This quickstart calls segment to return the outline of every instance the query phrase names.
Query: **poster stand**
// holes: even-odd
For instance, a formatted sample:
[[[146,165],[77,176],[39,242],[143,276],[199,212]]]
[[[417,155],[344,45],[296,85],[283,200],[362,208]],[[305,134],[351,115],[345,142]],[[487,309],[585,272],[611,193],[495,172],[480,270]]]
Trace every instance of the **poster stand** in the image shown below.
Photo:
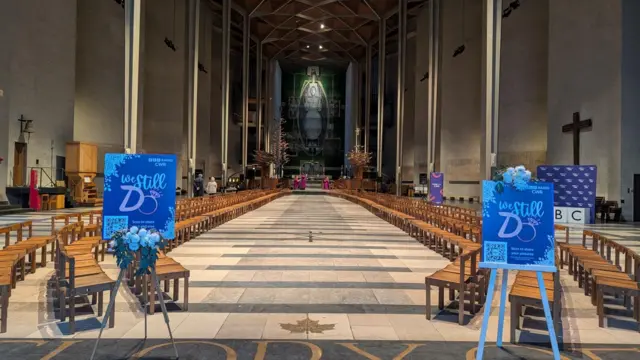
[[[560,360],[560,354],[546,289],[542,273],[557,273],[555,258],[555,232],[553,224],[553,183],[531,182],[531,173],[522,166],[507,169],[494,181],[483,181],[482,188],[483,194],[482,217],[482,261],[478,264],[479,268],[490,269],[490,275],[482,325],[476,356],[478,360],[483,360],[488,326],[490,317],[498,270],[502,270],[502,277],[496,345],[501,349],[507,296],[508,270],[528,271],[536,273],[537,282],[554,359]],[[511,318],[511,322],[519,320]]]
[[[114,288],[110,295],[110,300],[105,315],[101,324],[99,335],[95,342],[91,357],[90,359],[93,360],[95,356],[102,334],[111,315],[112,310],[115,306],[115,302],[118,291],[124,277],[126,269],[121,269]],[[155,284],[156,294],[159,300],[166,325],[175,353],[175,359],[179,360],[179,355],[172,333],[170,326],[170,322],[166,306],[159,282],[156,273],[155,267],[151,267],[151,276],[152,280]],[[144,318],[145,340],[147,339],[147,315],[149,302],[145,300],[145,304],[144,308],[145,312]],[[154,294],[150,295],[154,297]]]
[[[488,288],[489,289],[484,308],[483,321],[481,329],[480,337],[476,355],[476,360],[482,360],[483,358],[487,332],[497,275],[499,268],[495,267],[490,269],[490,276]],[[556,335],[544,281],[543,277],[543,273],[548,271],[536,271],[536,275],[545,317],[546,323],[550,338],[554,360],[560,360],[560,354]],[[506,298],[509,268],[502,268],[502,275],[501,294],[499,309],[498,330],[496,342],[496,346],[502,348],[502,338],[504,326],[504,317],[506,306]],[[513,318],[511,321],[515,321]]]

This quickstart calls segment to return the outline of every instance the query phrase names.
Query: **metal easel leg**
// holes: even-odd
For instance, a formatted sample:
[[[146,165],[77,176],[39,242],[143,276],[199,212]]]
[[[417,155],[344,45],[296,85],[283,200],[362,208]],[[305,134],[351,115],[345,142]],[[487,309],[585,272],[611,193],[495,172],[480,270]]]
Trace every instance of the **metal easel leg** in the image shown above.
[[[162,291],[160,287],[159,281],[157,277],[155,268],[152,268],[151,272],[152,280],[154,282],[161,307],[163,314],[174,350],[176,356],[176,360],[179,358],[178,350],[177,350],[170,326],[169,318],[164,299]]]
[[[114,288],[111,292],[110,296],[110,300],[105,314],[102,321],[100,330],[98,338],[96,340],[90,360],[93,360],[95,356],[98,345],[102,335],[104,329],[107,323],[112,312],[113,307],[115,307],[115,302],[118,291],[125,273],[127,269],[121,269]]]

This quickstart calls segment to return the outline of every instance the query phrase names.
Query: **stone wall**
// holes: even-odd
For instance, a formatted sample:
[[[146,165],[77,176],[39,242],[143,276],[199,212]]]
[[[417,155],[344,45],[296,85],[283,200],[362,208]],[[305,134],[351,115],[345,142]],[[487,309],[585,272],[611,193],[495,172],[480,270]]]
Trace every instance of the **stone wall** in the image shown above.
[[[465,1],[464,26],[463,25],[461,2],[455,1],[442,1],[441,10],[442,21],[441,66],[440,113],[439,120],[441,141],[440,152],[440,171],[444,172],[446,181],[444,188],[446,196],[478,196],[480,187],[476,184],[452,184],[451,181],[480,181],[480,142],[482,134],[480,118],[481,110],[481,71],[482,41],[482,1]],[[464,43],[466,50],[459,56],[452,58],[455,49]]]
[[[502,22],[501,66],[500,73],[500,91],[498,161],[498,165],[517,165],[522,164],[533,171],[546,162],[547,136],[547,109],[548,37],[549,14],[548,1],[524,1],[521,6]]]
[[[26,162],[28,167],[39,167],[50,168],[56,156],[65,156],[65,144],[73,139],[73,129],[75,86],[76,20],[76,0],[32,0],[30,1],[1,1],[0,6],[2,30],[0,45],[3,54],[0,58],[0,86],[2,93],[0,100],[0,137],[0,156],[5,159],[0,167],[0,192],[4,192],[5,180],[10,186],[12,179],[14,144],[20,135],[20,124],[17,119],[22,115],[27,119],[33,120],[34,132],[28,139],[27,155]]]
[[[598,168],[597,194],[616,200],[620,193],[620,153],[621,83],[622,15],[621,0],[602,1],[598,0],[564,0],[549,2],[548,109],[547,162],[551,164],[573,164],[572,136],[561,132],[562,125],[570,123],[574,112],[580,112],[582,119],[592,118],[593,130],[581,133],[580,163],[586,165],[595,164]]]

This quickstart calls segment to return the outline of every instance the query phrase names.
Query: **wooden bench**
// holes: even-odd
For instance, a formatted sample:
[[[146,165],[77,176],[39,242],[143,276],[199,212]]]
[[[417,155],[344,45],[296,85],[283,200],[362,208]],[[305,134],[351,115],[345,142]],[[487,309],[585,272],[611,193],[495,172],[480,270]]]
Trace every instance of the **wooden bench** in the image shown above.
[[[93,247],[87,244],[75,245],[83,235],[83,222],[68,224],[57,232],[57,255],[56,274],[57,291],[61,321],[66,321],[68,304],[69,331],[72,335],[76,331],[75,316],[76,297],[90,294],[94,297],[91,304],[95,304],[97,299],[98,316],[102,316],[104,303],[103,296],[104,291],[115,291],[115,281],[105,274],[99,265],[92,251]],[[109,327],[113,327],[115,320],[115,307],[113,307],[109,320]]]
[[[458,291],[458,323],[463,326],[464,322],[465,305],[467,298],[469,302],[470,313],[475,315],[476,309],[475,299],[479,297],[479,304],[484,303],[485,287],[485,276],[484,271],[479,272],[477,266],[481,249],[479,248],[461,254],[455,262],[425,278],[426,294],[426,319],[431,320],[431,287],[434,286],[438,287],[438,306],[439,310],[444,310],[444,289],[448,287],[450,300],[454,300],[454,291]]]
[[[179,283],[180,279],[184,279],[184,296],[182,308],[183,311],[188,311],[188,296],[190,271],[184,267],[179,262],[159,251],[159,256],[156,265],[156,275],[158,280],[161,285],[164,281],[164,292],[169,293],[170,289],[170,281],[173,281],[173,295],[172,300],[176,303],[179,299]],[[155,311],[156,291],[156,283],[148,280],[148,275],[144,282],[149,285],[146,289],[146,293],[144,296],[144,300],[149,302],[149,313],[153,315]]]
[[[541,309],[543,308],[536,272],[528,271],[518,271],[514,282],[509,294],[509,300],[511,304],[511,315],[510,338],[510,343],[516,343],[516,329],[522,329],[524,314],[524,310],[526,306]],[[561,295],[560,291],[561,287],[558,270],[554,273],[544,273],[543,278],[552,315],[557,336],[562,335],[561,322]]]
[[[11,290],[13,285],[13,280],[12,271],[13,265],[4,265],[0,262],[0,333],[6,333],[8,324],[8,316],[9,298],[11,294]]]
[[[38,263],[36,251],[40,250],[41,258],[39,264],[42,267],[46,267],[47,261],[47,246],[52,243],[53,250],[54,236],[50,235],[40,236],[33,236],[33,221],[24,221],[26,222],[17,223],[6,227],[0,228],[0,234],[5,234],[5,243],[4,247],[1,251],[5,254],[12,254],[21,256],[24,261],[21,265],[26,265],[26,260],[27,256],[30,265],[29,272],[35,273]],[[15,241],[12,245],[11,240],[15,236]]]
[[[477,270],[477,264],[481,250],[481,224],[476,215],[467,209],[461,210],[451,207],[444,208],[432,206],[421,201],[385,194],[371,194],[346,190],[336,190],[332,194],[361,205],[384,219],[408,232],[411,236],[415,236],[422,243],[454,261],[448,266],[425,278],[427,302],[426,316],[429,320],[431,316],[430,294],[431,286],[437,286],[439,290],[439,308],[444,309],[444,288],[450,288],[449,299],[454,301],[456,289],[459,296],[459,323],[464,324],[464,306],[467,299],[470,303],[470,310],[472,314],[476,311],[476,298],[479,304],[483,304],[487,288],[486,278],[487,270]]]

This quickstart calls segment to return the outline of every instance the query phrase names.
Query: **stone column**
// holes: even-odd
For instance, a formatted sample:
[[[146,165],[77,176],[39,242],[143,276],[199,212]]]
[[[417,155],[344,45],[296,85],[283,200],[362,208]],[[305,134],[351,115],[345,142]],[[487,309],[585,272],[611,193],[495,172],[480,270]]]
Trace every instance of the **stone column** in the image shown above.
[[[248,138],[249,116],[249,69],[250,35],[250,18],[248,14],[244,18],[242,62],[242,99],[243,103],[242,114],[242,173],[246,175],[246,170],[248,162]]]
[[[256,103],[257,132],[256,130],[257,138],[257,143],[256,150],[261,150],[262,145],[263,123],[262,114],[263,116],[263,103],[262,99],[263,95],[262,90],[262,68],[263,63],[262,52],[262,42],[258,41],[256,44]]]
[[[403,155],[403,146],[404,100],[405,74],[406,47],[407,25],[406,27],[407,13],[407,0],[399,0],[399,7],[398,14],[399,18],[398,41],[398,70],[397,103],[396,126],[396,195],[401,195]]]
[[[228,148],[229,126],[229,110],[230,90],[229,92],[230,68],[229,64],[230,58],[230,22],[231,0],[223,0],[223,11],[222,15],[223,19],[222,38],[222,85],[222,104],[221,108],[222,112],[222,129],[221,144],[222,148],[221,152],[222,174],[222,186],[227,186],[228,166]]]
[[[125,111],[124,118],[124,144],[125,152],[132,153],[137,153],[138,110],[140,95],[139,89],[140,77],[139,71],[140,65],[140,54],[141,48],[140,39],[141,29],[143,25],[141,21],[142,9],[142,5],[140,0],[125,1],[125,100],[124,107]]]
[[[377,73],[378,79],[378,93],[377,137],[377,154],[376,159],[377,165],[376,165],[378,177],[382,176],[383,139],[384,117],[384,94],[385,90],[386,42],[386,18],[381,18],[379,22],[379,32],[378,69]]]
[[[496,166],[498,139],[499,86],[500,78],[500,56],[501,34],[502,10],[502,0],[484,0],[483,7],[483,35],[482,80],[482,110],[481,119],[483,135],[481,139],[480,163],[481,167],[481,179],[491,179],[492,167]]]
[[[372,66],[371,64],[372,60],[372,45],[368,43],[366,51],[365,78],[365,82],[366,90],[365,88],[364,117],[364,151],[369,152],[370,131],[371,131],[370,127],[371,123],[370,118],[371,113],[370,109],[371,105],[372,75],[371,76]]]
[[[187,116],[188,131],[187,135],[188,171],[188,192],[189,196],[193,196],[193,185],[196,158],[197,122],[198,87],[199,31],[200,9],[200,0],[188,0],[188,5],[186,13],[187,29],[185,43],[189,44],[186,54],[185,68],[186,88],[185,94],[186,98],[185,105]]]

